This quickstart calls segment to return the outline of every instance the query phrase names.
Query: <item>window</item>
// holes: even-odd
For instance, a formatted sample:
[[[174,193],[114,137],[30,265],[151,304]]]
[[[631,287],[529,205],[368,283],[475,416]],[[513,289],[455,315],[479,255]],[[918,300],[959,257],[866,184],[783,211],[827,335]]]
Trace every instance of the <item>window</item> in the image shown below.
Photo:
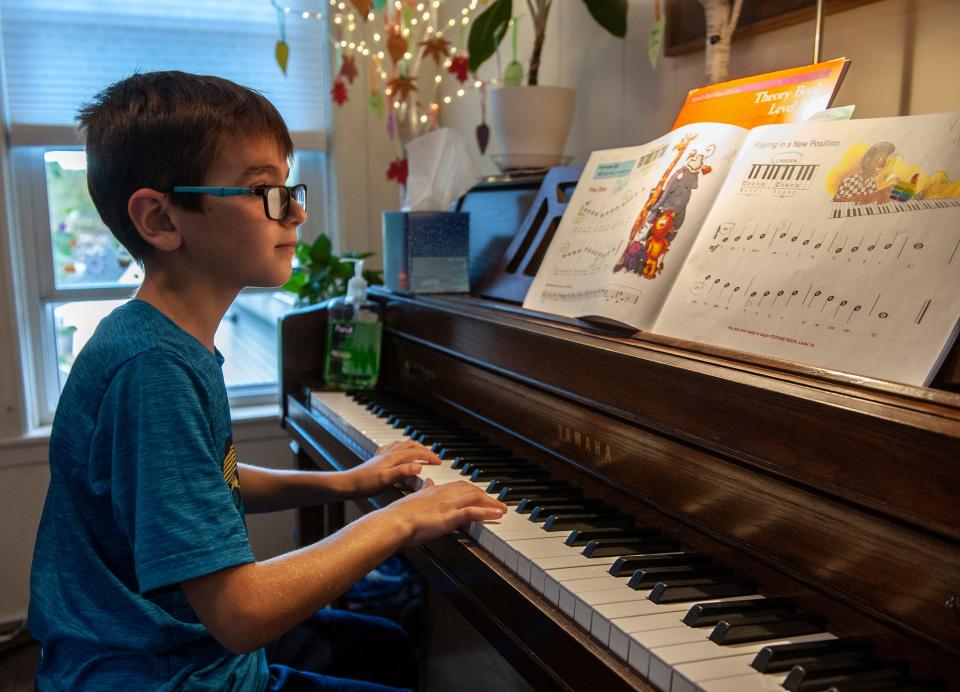
[[[74,120],[77,108],[110,83],[135,71],[174,69],[221,76],[258,89],[275,103],[290,127],[297,151],[289,179],[309,184],[312,214],[300,234],[307,240],[326,229],[328,216],[325,135],[327,124],[326,28],[320,21],[286,17],[286,41],[292,46],[286,78],[273,60],[279,17],[269,0],[241,3],[226,0],[0,0],[4,97],[7,106],[13,198],[7,205],[20,321],[25,328],[20,338],[28,377],[26,385],[31,425],[49,423],[74,357],[106,314],[131,297],[142,278],[140,268],[100,221],[86,190],[85,154],[77,142]],[[232,403],[263,403],[277,399],[276,317],[293,305],[284,292],[251,289],[242,293],[227,312],[214,342],[225,355],[224,373]]]

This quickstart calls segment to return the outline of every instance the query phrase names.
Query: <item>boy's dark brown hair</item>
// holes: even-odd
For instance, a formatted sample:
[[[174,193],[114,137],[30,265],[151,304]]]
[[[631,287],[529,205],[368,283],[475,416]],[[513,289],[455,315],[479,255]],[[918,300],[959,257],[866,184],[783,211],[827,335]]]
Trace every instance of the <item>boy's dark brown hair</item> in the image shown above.
[[[109,86],[79,110],[78,120],[86,141],[88,189],[103,221],[134,258],[141,262],[153,250],[139,235],[127,212],[128,199],[136,189],[147,188],[169,193],[173,204],[190,211],[202,212],[202,196],[168,192],[175,185],[200,186],[220,149],[239,137],[262,136],[273,137],[285,157],[292,157],[293,146],[287,127],[275,107],[260,93],[219,77],[195,75],[176,71],[136,74]]]

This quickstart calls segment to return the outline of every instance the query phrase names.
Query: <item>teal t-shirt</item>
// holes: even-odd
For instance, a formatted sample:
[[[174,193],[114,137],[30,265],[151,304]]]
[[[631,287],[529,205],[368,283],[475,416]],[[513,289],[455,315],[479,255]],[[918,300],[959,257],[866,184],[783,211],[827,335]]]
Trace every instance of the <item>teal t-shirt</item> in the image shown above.
[[[196,616],[179,585],[183,581],[254,560],[244,520],[221,355],[212,353],[147,302],[132,299],[105,318],[75,361],[59,402],[50,438],[50,483],[37,538],[31,575],[30,630],[43,646],[36,679],[41,690],[264,690],[269,676],[263,651],[234,655],[215,641]]]

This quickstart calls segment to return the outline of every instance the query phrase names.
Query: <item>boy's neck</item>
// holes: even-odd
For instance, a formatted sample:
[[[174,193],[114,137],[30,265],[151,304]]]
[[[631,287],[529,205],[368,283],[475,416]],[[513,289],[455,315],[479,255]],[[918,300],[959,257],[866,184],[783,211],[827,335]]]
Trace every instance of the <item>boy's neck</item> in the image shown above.
[[[213,291],[204,286],[174,286],[169,282],[148,273],[136,294],[137,299],[145,301],[160,311],[178,326],[199,341],[210,351],[214,353],[214,337],[223,316],[237,295],[237,291]]]

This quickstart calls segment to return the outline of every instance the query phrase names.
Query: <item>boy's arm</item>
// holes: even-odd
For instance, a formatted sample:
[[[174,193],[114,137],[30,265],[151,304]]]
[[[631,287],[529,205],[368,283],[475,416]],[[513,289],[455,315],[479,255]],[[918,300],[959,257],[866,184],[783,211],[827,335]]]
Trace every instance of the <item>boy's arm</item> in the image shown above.
[[[424,463],[439,464],[440,458],[424,446],[411,440],[385,445],[367,462],[347,471],[337,472],[292,471],[268,469],[244,464],[239,465],[240,486],[245,508],[250,513],[275,511],[373,495],[405,478],[419,474]]]
[[[183,582],[182,587],[193,609],[212,636],[234,654],[254,651],[280,636],[333,600],[399,548],[418,544],[450,532],[468,522],[500,519],[506,507],[471,484],[462,481],[438,486],[430,485],[358,520],[320,542],[269,560],[232,567]]]

